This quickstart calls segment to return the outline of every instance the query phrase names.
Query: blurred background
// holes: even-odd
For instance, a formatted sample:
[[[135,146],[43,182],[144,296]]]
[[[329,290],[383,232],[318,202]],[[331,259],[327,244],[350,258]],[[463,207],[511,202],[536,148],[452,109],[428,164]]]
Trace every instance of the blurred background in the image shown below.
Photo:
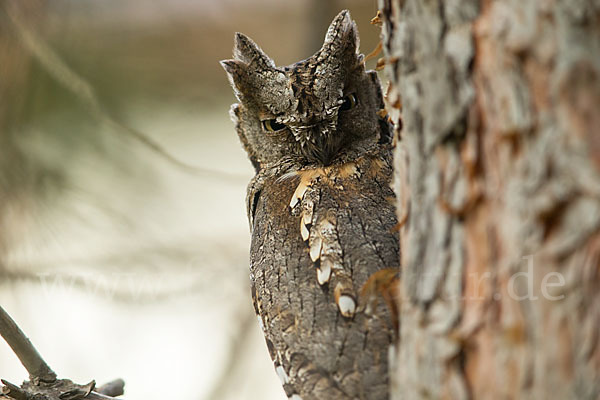
[[[376,0],[298,0],[291,2],[265,0],[0,0],[0,304],[10,313],[58,374],[84,384],[94,378],[100,384],[121,376],[126,382],[126,399],[285,399],[252,310],[248,273],[249,232],[245,212],[245,187],[253,172],[239,143],[227,110],[235,100],[219,61],[231,57],[235,30],[249,35],[281,66],[309,57],[320,47],[330,20],[344,7],[350,10],[360,29],[362,53],[370,53],[379,41],[379,28],[368,23],[376,13]],[[0,340],[0,377],[18,384],[28,376],[6,344]]]

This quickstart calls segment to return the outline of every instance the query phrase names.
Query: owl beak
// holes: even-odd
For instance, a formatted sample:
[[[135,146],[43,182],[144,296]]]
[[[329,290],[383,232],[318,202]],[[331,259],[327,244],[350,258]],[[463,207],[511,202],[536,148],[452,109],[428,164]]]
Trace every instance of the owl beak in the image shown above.
[[[335,130],[325,129],[321,129],[323,127],[315,126],[303,131],[301,137],[297,137],[297,138],[301,145],[301,150],[305,157],[311,162],[320,164],[326,166],[332,163],[341,150],[341,140]]]
[[[320,160],[324,166],[328,166],[336,157],[339,153],[340,148],[339,144],[334,141],[330,140],[329,138],[325,138],[322,145],[322,150]]]

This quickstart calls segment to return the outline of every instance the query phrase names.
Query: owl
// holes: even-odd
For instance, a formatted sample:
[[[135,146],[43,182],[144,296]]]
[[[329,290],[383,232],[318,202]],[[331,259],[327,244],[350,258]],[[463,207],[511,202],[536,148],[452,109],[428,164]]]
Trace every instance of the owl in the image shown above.
[[[388,399],[388,353],[394,338],[394,320],[390,310],[373,289],[399,270],[399,248],[393,192],[390,188],[392,130],[382,111],[384,107],[379,80],[374,71],[366,71],[363,56],[358,52],[359,40],[356,26],[348,11],[342,11],[331,23],[322,46],[311,58],[280,68],[248,37],[238,32],[235,36],[234,59],[222,61],[239,103],[232,106],[231,115],[241,142],[256,172],[247,189],[247,212],[251,230],[250,273],[253,303],[271,357],[286,394],[291,399]]]

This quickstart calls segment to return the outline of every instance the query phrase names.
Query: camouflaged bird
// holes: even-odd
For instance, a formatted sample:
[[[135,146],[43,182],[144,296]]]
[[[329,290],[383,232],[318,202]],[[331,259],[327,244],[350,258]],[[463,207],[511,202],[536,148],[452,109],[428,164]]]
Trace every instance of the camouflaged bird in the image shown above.
[[[359,54],[357,29],[348,11],[343,11],[332,21],[321,49],[312,57],[286,67],[278,67],[251,39],[238,32],[235,37],[234,59],[222,61],[239,103],[232,106],[231,115],[242,143],[256,171],[247,191],[247,209],[252,235],[250,266],[253,302],[272,359],[287,396],[292,399],[388,399],[388,350],[394,339],[394,325],[390,309],[373,294],[374,282],[398,273],[399,251],[393,193],[390,188],[392,132],[381,111],[384,106],[379,81],[374,71],[365,71],[363,56]]]

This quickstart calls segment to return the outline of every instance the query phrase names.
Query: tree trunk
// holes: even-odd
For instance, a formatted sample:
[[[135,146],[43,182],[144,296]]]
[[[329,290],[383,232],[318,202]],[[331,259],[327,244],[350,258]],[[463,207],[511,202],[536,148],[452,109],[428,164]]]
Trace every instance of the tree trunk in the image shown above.
[[[589,0],[498,1],[452,0],[379,0],[383,23],[383,36],[387,78],[391,81],[387,99],[390,115],[397,123],[401,112],[403,124],[395,155],[395,186],[398,196],[399,220],[405,221],[401,231],[402,266],[400,336],[392,373],[394,398],[509,399],[597,399],[600,395],[600,178],[600,3]]]

